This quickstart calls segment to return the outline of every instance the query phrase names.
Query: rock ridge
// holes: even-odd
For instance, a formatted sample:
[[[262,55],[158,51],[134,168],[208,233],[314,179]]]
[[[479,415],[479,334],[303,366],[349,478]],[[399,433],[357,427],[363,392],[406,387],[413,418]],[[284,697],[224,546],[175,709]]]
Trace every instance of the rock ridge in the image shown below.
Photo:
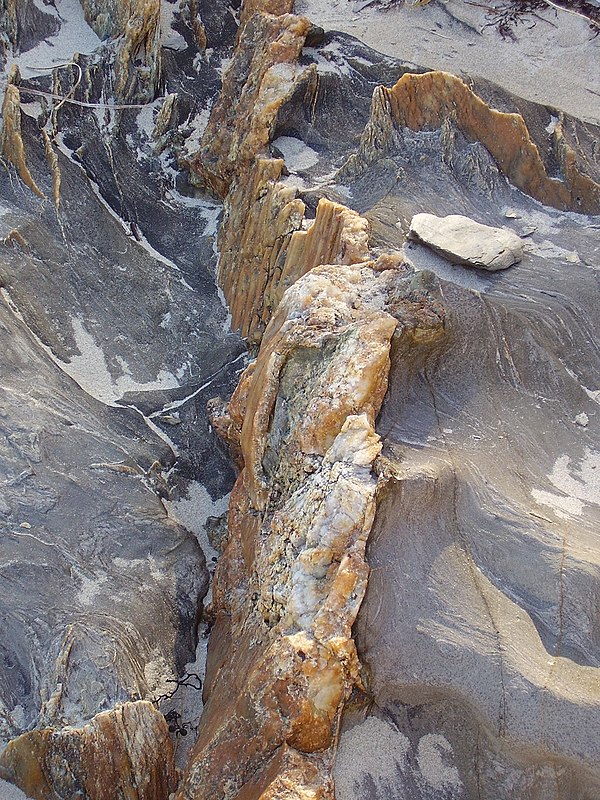
[[[355,177],[376,160],[402,146],[402,131],[406,129],[414,132],[456,127],[470,140],[483,144],[509,182],[536,200],[559,209],[591,214],[600,213],[600,185],[595,178],[587,174],[563,133],[563,125],[559,119],[552,132],[553,151],[561,172],[560,178],[551,178],[521,114],[496,111],[480,98],[459,77],[440,71],[433,71],[420,74],[406,72],[391,89],[382,85],[374,90],[370,119],[362,136],[358,152],[350,158],[341,171],[342,176]]]
[[[293,31],[295,58],[308,24],[288,16],[275,17],[258,14],[250,15],[223,86],[227,102],[215,107],[203,148],[192,162],[197,173],[225,197],[226,212],[219,239],[221,256],[217,274],[232,311],[233,323],[259,348],[256,360],[247,368],[228,406],[213,403],[213,423],[237,455],[241,470],[230,500],[228,541],[215,573],[204,710],[196,744],[177,796],[181,800],[205,798],[334,798],[332,770],[342,709],[353,688],[362,681],[351,630],[367,586],[365,551],[381,482],[375,467],[382,447],[373,427],[386,391],[392,339],[429,347],[444,334],[444,315],[435,280],[429,273],[414,274],[397,254],[371,255],[367,220],[345,206],[321,197],[314,220],[308,222],[296,190],[280,182],[284,161],[262,155],[273,129],[274,113],[289,94],[285,76],[283,91],[276,90],[277,109],[265,105],[257,89],[273,62],[267,37]],[[221,126],[235,90],[253,109],[236,117],[236,127]],[[253,52],[265,60],[238,72],[250,39],[255,42],[259,31],[264,43]],[[234,86],[233,76],[242,76],[248,84]],[[225,131],[217,141],[212,128]]]

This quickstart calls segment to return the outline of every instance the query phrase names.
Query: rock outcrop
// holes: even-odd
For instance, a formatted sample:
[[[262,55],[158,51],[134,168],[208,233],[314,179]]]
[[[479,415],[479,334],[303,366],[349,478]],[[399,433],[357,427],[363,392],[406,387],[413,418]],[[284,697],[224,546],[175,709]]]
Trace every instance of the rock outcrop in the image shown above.
[[[90,800],[166,800],[175,786],[175,770],[172,744],[164,717],[148,701],[122,705],[113,711],[99,714],[83,727],[59,730],[48,728],[27,733],[12,741],[0,756],[0,777],[13,783],[34,800],[53,800],[57,797],[83,797]]]
[[[189,162],[197,183],[203,183],[222,198],[226,196],[234,178],[240,179],[252,168],[256,156],[263,153],[271,138],[279,109],[308,78],[312,70],[298,66],[298,58],[310,27],[308,20],[289,14],[279,16],[257,13],[252,15],[241,31],[234,56],[223,78],[223,88],[212,112],[199,150]]]
[[[220,257],[217,276],[231,310],[233,326],[254,345],[259,342],[266,325],[277,308],[285,290],[314,266],[322,264],[353,264],[368,259],[368,222],[353,210],[324,198],[319,201],[314,221],[305,218],[306,208],[296,189],[279,181],[284,163],[277,159],[257,158],[254,166],[235,181],[225,201],[225,215],[219,234]]]
[[[443,311],[426,276],[414,276],[392,257],[346,266],[316,266],[287,290],[264,335],[258,357],[241,380],[229,408],[230,434],[237,429],[244,466],[233,492],[229,515],[229,540],[215,576],[213,608],[215,620],[209,645],[204,711],[198,740],[178,796],[187,800],[202,798],[278,797],[284,789],[292,797],[334,798],[331,769],[342,708],[354,685],[361,681],[351,630],[366,587],[365,547],[373,520],[378,481],[372,469],[381,447],[373,425],[386,390],[391,339],[431,344],[443,333]]]
[[[237,20],[227,0],[165,2],[160,24],[155,0],[84,0],[87,17],[104,44],[49,74],[9,86],[4,161],[11,180],[0,182],[0,349],[3,355],[0,401],[0,616],[4,621],[0,646],[0,738],[11,742],[0,756],[0,776],[43,800],[118,800],[282,800],[596,800],[600,794],[598,481],[598,218],[571,212],[597,209],[597,129],[494,89],[385,57],[347,36],[316,29],[285,0],[245,0]],[[451,264],[408,236],[410,219],[425,212],[439,218],[461,213],[487,229],[508,228],[527,254],[519,268],[490,275]],[[47,111],[25,91],[51,88],[75,101]],[[6,0],[0,30],[14,47],[19,10]],[[216,563],[210,606],[201,605]],[[232,321],[256,357],[250,364]],[[161,23],[169,33],[161,52],[156,32]],[[141,108],[112,108],[113,99],[138,104]],[[214,431],[229,445],[238,476]]]
[[[114,94],[117,100],[125,101],[150,102],[155,98],[161,81],[160,22],[160,0],[80,0],[88,23],[102,40],[115,40],[114,70]]]
[[[451,130],[458,129],[468,140],[479,142],[485,147],[509,182],[536,200],[556,208],[592,214],[600,213],[600,184],[586,170],[565,138],[562,125],[558,123],[551,134],[555,159],[559,165],[560,177],[551,177],[521,115],[496,111],[474,93],[459,77],[443,72],[434,71],[421,74],[405,73],[391,89],[380,85],[373,94],[371,117],[362,137],[358,153],[351,157],[341,174],[354,177],[376,160],[403,148],[403,130],[416,132],[441,129],[451,141]]]
[[[168,499],[175,518],[179,501],[192,506],[199,494],[210,514],[214,499],[221,513],[235,473],[209,427],[204,404],[214,392],[231,393],[243,344],[223,327],[227,317],[208,269],[214,269],[214,235],[220,208],[213,202],[180,196],[153,147],[153,106],[113,113],[115,77],[112,56],[123,38],[108,41],[86,56],[68,55],[75,23],[94,41],[75,2],[57,3],[48,16],[63,26],[52,43],[64,62],[77,61],[84,76],[71,64],[10,86],[6,96],[0,188],[0,533],[3,542],[0,555],[0,749],[27,733],[20,750],[41,731],[53,729],[49,742],[61,739],[63,767],[78,775],[76,755],[66,734],[119,705],[168,695],[195,656],[198,623],[210,577],[202,550],[189,528],[203,530],[193,513],[184,526],[168,516],[162,501]],[[148,755],[169,756],[162,729],[146,726]],[[130,717],[116,714],[110,723],[116,740],[144,727],[146,716],[119,730]],[[203,62],[190,72],[207,91],[217,84],[217,69]],[[165,798],[158,768],[147,773],[157,785],[144,787],[145,796]],[[86,754],[88,772],[93,775],[92,760],[106,772],[106,754],[99,748]],[[182,718],[176,730],[193,733],[200,707]],[[70,104],[26,94],[27,89],[69,95]],[[74,796],[55,774],[53,799]],[[24,164],[43,197],[28,188],[18,169]],[[165,713],[179,702],[179,695],[159,708]],[[60,175],[60,206],[52,204]],[[190,64],[196,53],[191,45],[183,54]],[[134,747],[137,768],[148,764]],[[34,52],[21,59],[22,64],[34,63]],[[183,734],[172,743],[181,754]],[[163,743],[162,750],[153,750],[152,737]]]
[[[414,216],[411,222],[408,237],[426,245],[439,254],[453,262],[490,271],[495,271],[509,268],[521,260],[523,253],[523,243],[520,237],[510,230],[495,228],[477,223],[462,215],[450,215],[440,219],[434,215],[421,213]]]

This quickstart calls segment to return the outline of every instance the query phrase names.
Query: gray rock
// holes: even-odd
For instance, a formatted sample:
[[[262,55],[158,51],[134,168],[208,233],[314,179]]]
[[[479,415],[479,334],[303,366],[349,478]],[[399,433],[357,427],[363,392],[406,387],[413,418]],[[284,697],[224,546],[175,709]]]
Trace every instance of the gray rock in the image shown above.
[[[521,261],[523,250],[521,239],[518,235],[508,230],[487,226],[461,215],[451,215],[444,217],[438,217],[432,214],[421,213],[414,216],[410,224],[409,238],[422,243],[449,260],[469,266],[494,271],[508,268]]]

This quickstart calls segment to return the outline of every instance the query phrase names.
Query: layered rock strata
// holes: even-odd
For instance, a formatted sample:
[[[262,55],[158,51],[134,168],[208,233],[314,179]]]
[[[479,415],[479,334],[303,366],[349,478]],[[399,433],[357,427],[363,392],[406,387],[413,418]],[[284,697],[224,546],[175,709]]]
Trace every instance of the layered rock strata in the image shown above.
[[[594,220],[550,213],[497,177],[494,155],[453,107],[475,102],[459,86],[431,75],[429,89],[437,98],[402,90],[403,111],[381,123],[382,139],[375,138],[340,176],[365,175],[351,187],[329,185],[330,197],[350,197],[361,214],[312,190],[303,195],[285,179],[285,163],[267,156],[273,135],[303,136],[302,120],[317,129],[319,112],[329,120],[310,141],[328,169],[333,163],[327,140],[344,126],[344,147],[353,147],[367,116],[357,96],[374,81],[393,83],[406,65],[375,66],[356,45],[336,39],[295,61],[307,28],[286,2],[245,2],[238,48],[223,86],[231,108],[217,103],[196,164],[199,182],[225,198],[219,277],[237,326],[260,351],[228,405],[214,404],[213,424],[232,446],[241,471],[232,497],[228,541],[216,576],[203,719],[178,798],[333,798],[351,800],[508,798],[594,800],[598,797],[597,550],[590,507],[597,496],[595,314]],[[43,218],[31,191],[5,222],[2,322],[14,374],[8,376],[9,417],[0,414],[10,469],[8,488],[6,582],[17,589],[3,649],[10,679],[2,698],[11,734],[36,727],[7,750],[13,782],[37,775],[33,796],[85,794],[107,800],[107,790],[162,800],[173,787],[170,749],[163,747],[163,765],[146,734],[164,743],[166,732],[147,704],[90,718],[127,697],[149,696],[157,672],[181,668],[190,652],[205,575],[201,554],[174,525],[166,525],[153,490],[166,482],[150,458],[157,444],[138,449],[111,428],[136,413],[132,441],[168,419],[165,445],[208,461],[202,484],[220,486],[202,423],[202,391],[218,392],[213,354],[223,338],[215,294],[190,291],[214,247],[192,248],[219,216],[217,207],[149,180],[167,166],[135,151],[139,132],[133,116],[127,134],[85,138],[75,122],[60,140],[65,210]],[[406,245],[407,256],[445,276],[439,285],[429,272],[413,273],[397,255],[377,257],[369,250],[369,211],[380,253],[403,246],[402,222],[424,207],[446,215],[458,208],[491,224],[530,225],[526,260],[519,269],[485,278],[445,265],[417,244]],[[97,352],[98,329],[115,377],[149,359],[135,392],[115,395],[106,426],[94,427],[101,414],[67,379],[48,372],[39,343],[19,355],[26,332],[16,324],[18,308],[65,364],[78,352]],[[212,55],[204,52],[165,101],[153,125],[162,140],[191,93]],[[478,148],[471,170],[485,190],[478,193],[455,169],[437,169],[459,137]],[[205,377],[170,394],[143,390],[164,366],[180,375],[182,346],[187,368]],[[471,109],[491,149],[500,133],[522,132],[521,124]],[[32,174],[50,197],[44,158],[25,125],[12,125],[30,148]],[[540,176],[532,136],[515,152],[514,176]],[[99,180],[101,192],[124,217],[113,229],[86,197]],[[84,231],[91,216],[102,223],[95,249],[80,250],[72,226]],[[177,261],[140,258],[145,236]],[[555,192],[557,182],[539,151],[542,194]],[[71,316],[62,327],[75,342],[63,341],[48,322],[67,308]],[[84,269],[47,249],[62,238]],[[396,193],[377,184],[377,160],[385,161]],[[188,343],[206,321],[205,342],[187,354]],[[93,181],[87,189],[73,177],[82,162]],[[371,578],[366,596],[365,543],[370,533]],[[512,161],[500,147],[498,162],[508,180]],[[283,132],[288,103],[302,110]],[[123,302],[123,274],[136,307]],[[92,557],[111,571],[87,572]],[[124,756],[139,758],[149,782]],[[107,242],[116,272],[103,264]],[[107,442],[91,465],[86,453]],[[189,1],[190,20],[198,19],[199,4]],[[93,318],[80,300],[94,298]],[[48,671],[48,641],[56,663]],[[68,558],[81,546],[80,565]],[[346,702],[358,684],[357,703]]]
[[[351,157],[342,171],[342,176],[353,178],[379,158],[404,147],[403,131],[449,130],[456,128],[471,141],[481,142],[510,183],[536,200],[559,209],[595,214],[600,213],[600,185],[585,169],[564,136],[562,123],[558,122],[552,133],[554,155],[561,173],[559,178],[551,178],[521,114],[500,112],[492,108],[473,92],[460,78],[445,72],[434,71],[421,74],[405,73],[392,88],[381,86],[374,91],[370,120],[363,134],[358,152]]]
[[[391,338],[434,341],[443,329],[443,313],[419,279],[412,279],[396,257],[369,261],[368,222],[351,209],[321,198],[314,221],[308,222],[297,190],[281,182],[283,161],[261,157],[273,132],[277,113],[296,88],[285,75],[272,69],[273,57],[267,38],[293,26],[298,46],[309,28],[290,17],[247,16],[221,100],[211,117],[204,145],[192,165],[214,190],[226,194],[218,278],[231,307],[233,324],[254,343],[262,342],[257,359],[244,374],[229,406],[214,415],[214,425],[223,433],[243,467],[230,504],[228,543],[215,576],[213,612],[215,621],[209,647],[204,711],[199,737],[178,797],[333,797],[332,766],[341,711],[352,689],[361,680],[351,630],[366,587],[365,545],[374,517],[378,481],[372,469],[381,447],[373,425],[386,390]],[[244,50],[259,32],[264,43],[250,69],[243,63]],[[252,110],[236,117],[235,126],[224,124],[224,114],[236,98]],[[268,86],[276,103],[266,104],[260,93],[270,69]],[[283,52],[288,60],[299,55],[287,49]]]
[[[352,264],[368,259],[368,225],[365,219],[347,207],[323,198],[319,202],[314,221],[305,220],[306,207],[295,188],[286,185],[279,180],[284,165],[280,159],[257,158],[254,166],[235,181],[225,203],[225,216],[219,235],[220,256],[217,276],[229,305],[232,316],[232,325],[254,344],[258,343],[285,290],[312,267],[322,264]]]
[[[165,800],[176,784],[172,745],[165,719],[150,703],[142,701],[121,706],[112,711],[99,714],[83,727],[59,730],[47,728],[25,734],[12,741],[0,755],[0,777],[13,783],[34,800],[53,800],[57,797],[83,797],[87,800],[107,800],[123,798],[130,800]]]

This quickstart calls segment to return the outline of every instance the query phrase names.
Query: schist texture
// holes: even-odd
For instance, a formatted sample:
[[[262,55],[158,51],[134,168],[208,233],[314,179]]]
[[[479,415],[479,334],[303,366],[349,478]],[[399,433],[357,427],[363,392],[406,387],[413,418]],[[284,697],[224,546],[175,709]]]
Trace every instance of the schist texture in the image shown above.
[[[599,426],[600,234],[600,42],[582,16],[558,9],[535,9],[535,30],[523,25],[508,42],[491,26],[484,7],[458,0],[394,3],[192,0],[0,0],[1,122],[0,145],[0,795],[39,800],[587,800],[600,798],[600,430]],[[497,76],[486,54],[497,46]]]

